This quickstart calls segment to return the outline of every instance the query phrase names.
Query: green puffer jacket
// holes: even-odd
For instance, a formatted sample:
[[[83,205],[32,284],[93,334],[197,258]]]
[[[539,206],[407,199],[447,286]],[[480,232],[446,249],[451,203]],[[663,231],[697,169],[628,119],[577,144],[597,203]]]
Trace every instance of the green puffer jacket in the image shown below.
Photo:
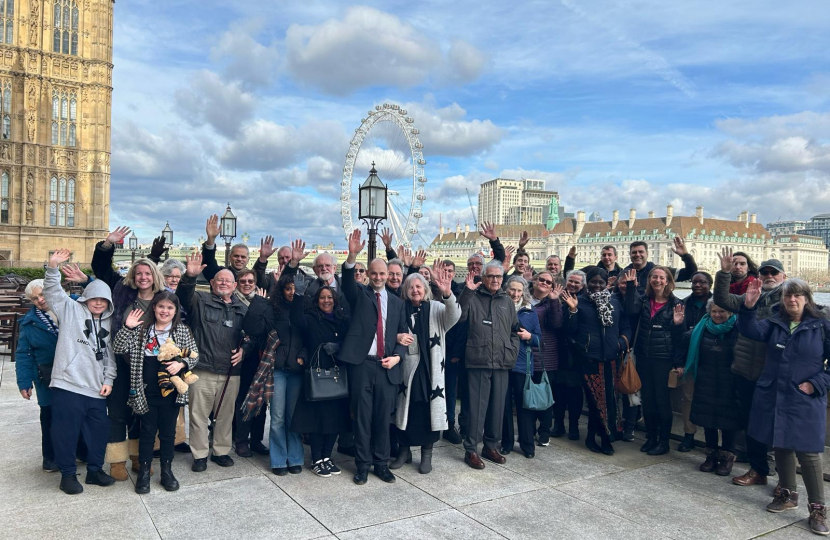
[[[731,369],[734,374],[741,376],[751,381],[757,381],[764,369],[767,343],[752,340],[739,334],[734,351],[734,357]],[[743,303],[743,295],[737,295],[729,293],[729,287],[731,283],[731,272],[720,271],[716,273],[713,297],[714,303],[720,307],[733,313],[738,313]],[[763,320],[772,317],[777,311],[781,295],[780,286],[770,291],[762,291],[762,295],[756,305],[757,311],[756,320]]]
[[[493,295],[483,285],[474,291],[465,287],[460,297],[459,302],[462,308],[462,317],[458,325],[468,321],[468,335],[465,351],[466,368],[479,369],[500,369],[509,370],[513,368],[516,362],[519,349],[519,337],[516,331],[520,327],[515,307],[511,298],[501,288]]]

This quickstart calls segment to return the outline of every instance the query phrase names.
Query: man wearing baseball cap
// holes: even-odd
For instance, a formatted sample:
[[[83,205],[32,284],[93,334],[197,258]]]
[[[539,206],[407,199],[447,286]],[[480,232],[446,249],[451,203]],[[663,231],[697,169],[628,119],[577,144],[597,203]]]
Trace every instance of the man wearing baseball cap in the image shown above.
[[[766,344],[749,339],[739,334],[734,351],[734,358],[731,369],[736,376],[736,384],[744,425],[748,425],[750,411],[757,380],[763,371],[766,354]],[[757,305],[758,309],[757,316],[758,320],[767,319],[775,313],[781,298],[780,286],[787,277],[782,263],[776,259],[768,259],[759,264],[759,278],[762,283],[762,293]],[[716,274],[713,298],[714,304],[728,311],[735,313],[739,311],[744,299],[744,295],[730,294],[729,289],[731,280],[733,263],[733,252],[731,248],[724,248],[719,256],[721,263],[721,270]],[[733,483],[740,486],[765,485],[771,469],[766,455],[770,449],[764,444],[746,435],[747,458],[751,468],[745,474],[733,478]]]

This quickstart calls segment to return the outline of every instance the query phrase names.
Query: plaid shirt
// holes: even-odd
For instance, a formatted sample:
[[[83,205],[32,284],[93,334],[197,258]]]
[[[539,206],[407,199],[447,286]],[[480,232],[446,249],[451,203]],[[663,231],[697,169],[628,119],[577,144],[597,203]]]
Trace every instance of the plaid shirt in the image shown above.
[[[280,340],[276,330],[271,330],[268,335],[267,345],[261,357],[259,365],[252,381],[244,402],[244,411],[243,420],[246,421],[259,414],[263,405],[271,400],[274,392],[273,371],[275,359],[276,351],[280,343]]]

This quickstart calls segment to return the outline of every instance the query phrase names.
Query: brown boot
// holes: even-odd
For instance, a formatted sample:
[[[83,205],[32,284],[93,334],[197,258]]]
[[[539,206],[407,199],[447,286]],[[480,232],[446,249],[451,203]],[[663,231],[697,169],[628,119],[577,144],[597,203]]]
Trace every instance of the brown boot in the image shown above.
[[[700,465],[699,470],[702,472],[710,472],[714,471],[717,465],[718,459],[718,453],[717,449],[707,449],[707,456],[705,461]]]
[[[761,475],[753,469],[751,469],[741,476],[733,477],[732,482],[736,485],[742,486],[763,485],[767,485],[767,476]]]
[[[830,530],[826,523],[826,507],[822,504],[812,503],[809,504],[810,512],[808,523],[812,532],[819,535],[826,535],[830,534]]]
[[[126,462],[118,462],[110,464],[110,475],[117,481],[126,481],[129,477],[129,476],[126,470]]]
[[[732,453],[727,451],[720,451],[718,454],[717,467],[715,471],[717,475],[722,476],[727,476],[731,473],[736,456]]]
[[[138,473],[140,468],[140,464],[138,460],[138,456],[130,456],[130,457],[132,464],[131,469],[132,467],[132,471]],[[151,463],[150,472],[151,477],[154,473],[154,471]]]
[[[798,506],[798,493],[784,488],[782,488],[780,495],[776,496],[771,503],[766,506],[766,508],[769,512],[778,513],[797,508]]]

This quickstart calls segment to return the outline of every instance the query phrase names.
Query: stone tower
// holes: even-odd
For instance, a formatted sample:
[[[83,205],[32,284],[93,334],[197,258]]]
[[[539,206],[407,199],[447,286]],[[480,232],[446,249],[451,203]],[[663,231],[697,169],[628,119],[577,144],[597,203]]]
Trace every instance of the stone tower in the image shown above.
[[[42,264],[56,247],[65,247],[73,251],[73,261],[89,262],[96,241],[104,238],[108,229],[110,182],[110,140],[111,136],[113,0],[0,0],[0,266],[29,266]]]

